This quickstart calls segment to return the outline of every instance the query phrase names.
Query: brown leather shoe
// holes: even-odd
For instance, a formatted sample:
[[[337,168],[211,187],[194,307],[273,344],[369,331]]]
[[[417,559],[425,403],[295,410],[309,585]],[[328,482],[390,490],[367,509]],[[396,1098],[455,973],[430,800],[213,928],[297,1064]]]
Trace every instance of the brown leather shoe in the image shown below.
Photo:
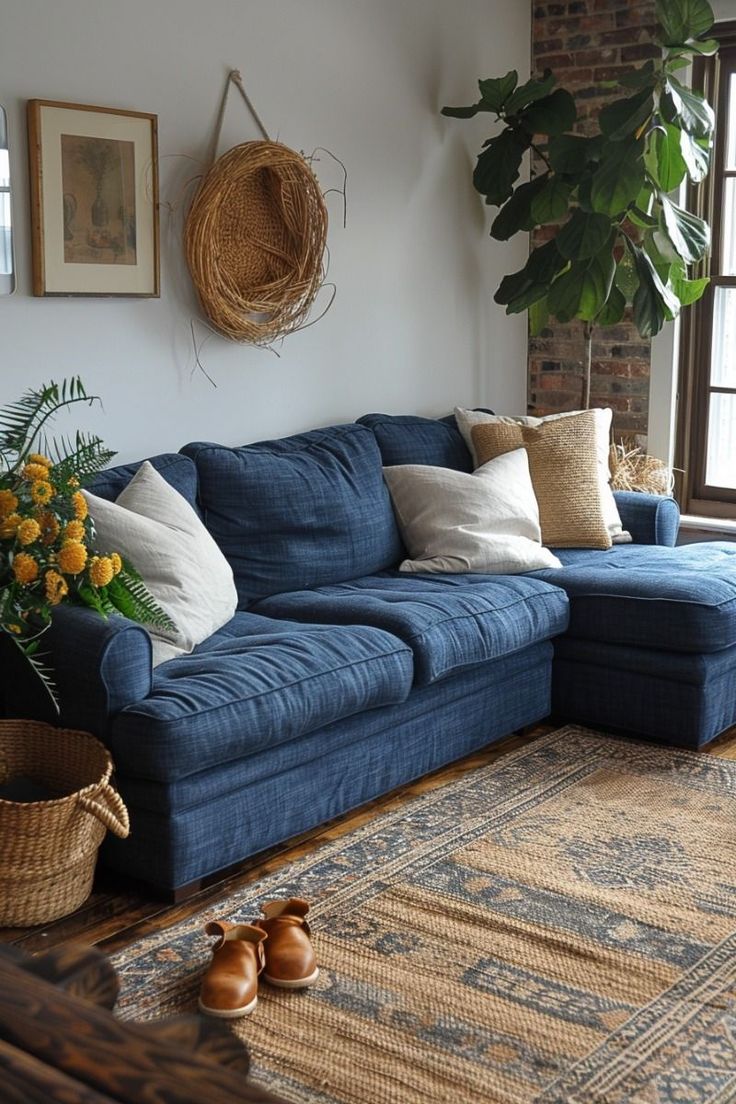
[[[202,981],[199,1002],[199,1010],[211,1016],[222,1018],[237,1018],[247,1015],[253,1011],[257,1003],[258,977],[265,965],[264,942],[268,937],[264,929],[246,924],[233,924],[222,921],[212,921],[207,924],[205,930],[208,935],[216,935],[218,939],[213,946],[212,960]]]
[[[272,901],[262,906],[263,918],[253,922],[269,936],[265,949],[266,963],[263,978],[276,987],[297,989],[309,987],[316,982],[319,972],[310,938],[310,928],[305,918],[310,906],[303,899],[292,898]]]

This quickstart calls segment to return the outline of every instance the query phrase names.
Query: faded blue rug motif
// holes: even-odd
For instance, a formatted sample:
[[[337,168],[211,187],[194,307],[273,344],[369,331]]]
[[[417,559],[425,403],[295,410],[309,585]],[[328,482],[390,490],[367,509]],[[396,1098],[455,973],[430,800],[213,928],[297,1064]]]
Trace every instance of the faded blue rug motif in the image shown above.
[[[254,1079],[286,1100],[308,1104],[532,1104],[725,1104],[736,1101],[736,764],[712,756],[623,741],[570,725],[407,803],[241,890],[217,907],[143,940],[113,958],[122,980],[121,1015],[142,1019],[193,1011],[210,948],[202,926],[215,915],[242,922],[256,918],[261,902],[280,895],[307,897],[322,975],[314,988],[298,994],[261,986],[257,1009],[232,1027],[252,1051]]]

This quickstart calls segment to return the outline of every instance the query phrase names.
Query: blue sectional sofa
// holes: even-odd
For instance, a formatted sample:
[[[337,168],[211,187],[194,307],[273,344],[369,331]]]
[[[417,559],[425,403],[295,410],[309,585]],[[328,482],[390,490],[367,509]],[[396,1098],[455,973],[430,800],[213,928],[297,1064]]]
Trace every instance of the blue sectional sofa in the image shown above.
[[[521,576],[405,575],[395,570],[404,553],[381,470],[383,464],[425,463],[471,470],[471,459],[453,420],[369,415],[354,423],[239,448],[199,442],[150,461],[199,513],[233,567],[241,607],[231,622],[189,654],[153,668],[146,630],[121,618],[101,619],[86,609],[64,606],[56,611],[49,637],[62,700],[64,725],[92,730],[112,749],[118,785],[131,813],[131,837],[106,841],[106,862],[167,892],[193,888],[209,875],[549,715],[697,748],[736,720],[736,545],[711,544],[674,548],[679,515],[672,499],[619,493],[618,507],[635,543],[601,551],[559,550],[564,569]],[[91,489],[98,495],[115,499],[138,466],[130,465],[103,472]],[[13,685],[6,687],[11,710],[25,710]]]

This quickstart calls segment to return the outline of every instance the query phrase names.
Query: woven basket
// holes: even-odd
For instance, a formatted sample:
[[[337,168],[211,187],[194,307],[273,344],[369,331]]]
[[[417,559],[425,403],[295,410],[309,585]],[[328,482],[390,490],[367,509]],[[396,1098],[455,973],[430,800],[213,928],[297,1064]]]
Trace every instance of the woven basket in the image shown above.
[[[231,340],[265,346],[302,326],[323,280],[327,229],[327,211],[318,181],[304,157],[281,143],[261,140],[239,144],[220,157],[207,172],[194,198],[186,218],[184,240],[187,263],[205,313],[214,327]]]
[[[85,901],[91,890],[97,852],[108,828],[123,839],[129,834],[128,812],[121,798],[109,783],[114,764],[104,746],[91,735],[31,721],[1,721],[0,726],[0,785],[22,777],[61,795],[51,800],[25,802],[0,799],[0,926],[22,926],[48,922],[72,912]]]

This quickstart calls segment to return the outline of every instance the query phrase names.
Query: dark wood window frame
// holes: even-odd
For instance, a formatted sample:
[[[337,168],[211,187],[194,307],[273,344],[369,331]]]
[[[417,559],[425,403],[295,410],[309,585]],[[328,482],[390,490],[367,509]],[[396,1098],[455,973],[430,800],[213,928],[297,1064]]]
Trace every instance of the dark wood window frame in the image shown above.
[[[716,111],[716,144],[711,172],[703,184],[688,188],[688,208],[708,221],[713,231],[713,242],[710,257],[693,272],[694,276],[711,275],[711,282],[700,302],[683,311],[679,347],[679,375],[675,464],[684,473],[678,481],[678,497],[685,512],[701,516],[720,518],[736,518],[736,490],[711,486],[706,483],[706,449],[708,428],[709,398],[711,392],[735,393],[733,388],[710,387],[711,350],[715,291],[719,287],[736,287],[736,275],[721,276],[721,236],[725,178],[736,177],[736,169],[725,170],[727,137],[718,124],[727,119],[730,78],[736,71],[736,21],[716,25],[714,33],[722,46],[715,58],[698,59],[693,68],[693,86],[704,92]],[[733,459],[736,465],[736,440]]]

